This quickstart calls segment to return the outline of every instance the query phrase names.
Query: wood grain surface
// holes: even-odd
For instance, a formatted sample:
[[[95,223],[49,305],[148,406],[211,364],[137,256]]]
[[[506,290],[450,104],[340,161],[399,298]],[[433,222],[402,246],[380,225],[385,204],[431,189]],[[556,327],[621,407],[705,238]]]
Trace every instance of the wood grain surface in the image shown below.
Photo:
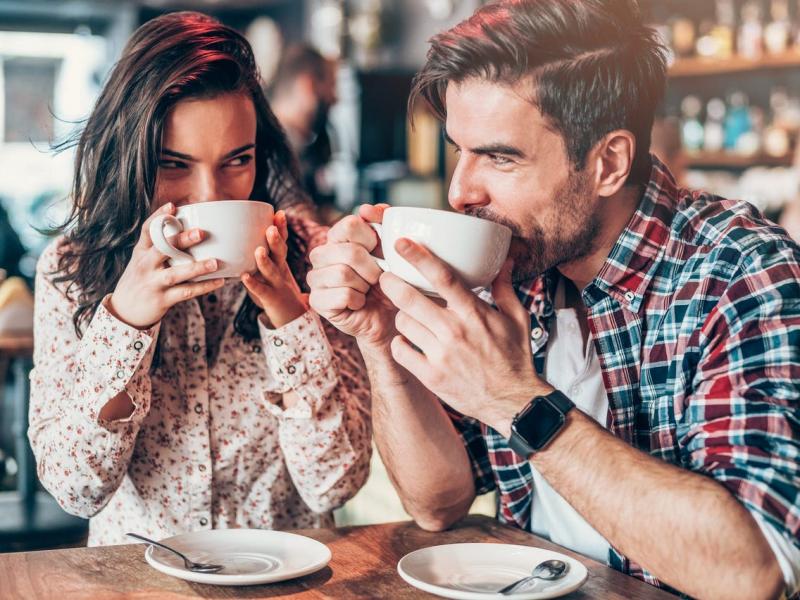
[[[407,553],[425,547],[451,543],[476,542],[515,543],[556,550],[579,559],[589,569],[589,578],[581,589],[565,597],[574,600],[593,598],[608,600],[635,600],[676,598],[671,595],[523,531],[502,525],[487,516],[470,516],[449,531],[438,533],[425,532],[410,522],[330,529],[296,531],[327,544],[332,552],[332,559],[327,567],[316,573],[290,581],[258,586],[228,587],[197,584],[170,577],[149,567],[144,558],[145,544],[0,554],[0,600],[58,600],[90,599],[95,600],[176,600],[190,598],[224,599],[231,598],[265,599],[270,598],[331,599],[369,598],[374,599],[414,599],[435,597],[411,587],[401,579],[396,570],[397,562]]]

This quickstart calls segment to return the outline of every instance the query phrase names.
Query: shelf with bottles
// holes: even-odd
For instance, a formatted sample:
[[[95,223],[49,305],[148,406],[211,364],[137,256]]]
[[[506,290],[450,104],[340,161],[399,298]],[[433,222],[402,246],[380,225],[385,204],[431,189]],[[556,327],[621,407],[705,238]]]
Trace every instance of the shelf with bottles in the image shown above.
[[[697,57],[678,59],[672,64],[669,70],[669,76],[673,78],[681,78],[698,77],[747,72],[771,69],[800,68],[800,49],[793,48],[780,54],[766,55],[756,59],[739,56],[733,56],[729,58]]]
[[[800,68],[800,0],[772,0],[715,0],[714,4],[708,3],[714,10],[714,18],[702,19],[692,18],[682,15],[673,15],[664,23],[657,27],[663,39],[669,48],[671,65],[669,73],[672,78],[695,77],[732,73],[743,73],[765,69]]]
[[[750,105],[747,95],[740,91],[730,94],[727,98],[713,97],[705,102],[695,95],[685,95],[680,104],[680,144],[685,165],[690,168],[716,168],[741,170],[754,166],[770,166],[787,167],[793,165],[800,134],[800,96],[791,93],[784,87],[776,87],[771,91],[768,110]]]
[[[699,169],[744,170],[755,166],[776,167],[790,167],[793,163],[792,156],[788,154],[784,156],[772,156],[762,152],[751,155],[738,154],[720,151],[716,152],[684,152],[682,154],[682,161],[686,168]]]

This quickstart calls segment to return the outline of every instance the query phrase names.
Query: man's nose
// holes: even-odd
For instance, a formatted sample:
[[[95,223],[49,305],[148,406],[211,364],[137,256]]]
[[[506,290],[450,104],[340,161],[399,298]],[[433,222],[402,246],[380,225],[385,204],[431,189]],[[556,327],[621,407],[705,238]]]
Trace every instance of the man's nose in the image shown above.
[[[452,208],[459,212],[466,212],[471,208],[485,205],[489,203],[489,195],[476,172],[473,164],[462,156],[459,159],[452,177],[448,193],[448,201]]]

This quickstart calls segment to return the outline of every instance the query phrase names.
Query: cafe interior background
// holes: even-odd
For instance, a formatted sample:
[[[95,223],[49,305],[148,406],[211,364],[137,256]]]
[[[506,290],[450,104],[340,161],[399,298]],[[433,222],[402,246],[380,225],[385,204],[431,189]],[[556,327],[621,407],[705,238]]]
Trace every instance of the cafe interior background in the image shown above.
[[[84,545],[88,522],[64,514],[38,483],[26,437],[27,373],[31,365],[26,343],[32,324],[32,282],[37,257],[49,239],[39,232],[66,216],[73,157],[71,150],[53,154],[50,145],[63,139],[87,116],[107,74],[131,32],[143,22],[165,12],[184,9],[202,10],[243,31],[254,46],[265,81],[273,75],[279,53],[288,43],[304,41],[338,62],[338,103],[332,111],[329,133],[334,151],[329,169],[337,214],[346,214],[363,202],[447,208],[447,185],[457,158],[444,142],[438,122],[421,110],[411,130],[405,104],[415,70],[422,66],[429,36],[467,17],[482,3],[478,0],[189,0],[94,1],[0,0],[0,270],[0,338],[20,341],[0,349],[0,552]],[[642,8],[670,48],[669,88],[654,129],[653,148],[683,184],[751,202],[800,240],[800,0],[642,0]],[[362,524],[407,519],[376,452],[368,485],[336,514],[337,524]],[[484,495],[472,510],[493,515],[494,498]]]

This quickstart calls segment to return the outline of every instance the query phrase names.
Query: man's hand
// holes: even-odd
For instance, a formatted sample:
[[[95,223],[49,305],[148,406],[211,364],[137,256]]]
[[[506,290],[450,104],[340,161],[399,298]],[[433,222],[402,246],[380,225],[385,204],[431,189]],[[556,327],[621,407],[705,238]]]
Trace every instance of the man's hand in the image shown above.
[[[462,283],[450,267],[424,247],[408,239],[399,239],[395,247],[398,253],[430,281],[435,290],[448,304],[443,308],[392,273],[384,273],[380,278],[380,286],[387,298],[399,309],[394,322],[400,334],[392,340],[391,347],[393,358],[432,392],[457,411],[489,425],[508,437],[513,416],[527,404],[533,395],[550,393],[554,389],[538,378],[533,367],[530,340],[530,315],[517,298],[511,283],[512,260],[507,260],[491,289],[498,311],[482,301]]]
[[[312,308],[343,332],[356,338],[361,346],[386,347],[395,333],[393,320],[395,309],[387,300],[376,285],[382,272],[371,253],[378,244],[378,236],[369,224],[381,222],[386,205],[371,206],[365,205],[360,208],[359,215],[345,217],[330,229],[326,244],[317,247],[309,254],[313,268],[306,278],[311,291],[309,300]]]

